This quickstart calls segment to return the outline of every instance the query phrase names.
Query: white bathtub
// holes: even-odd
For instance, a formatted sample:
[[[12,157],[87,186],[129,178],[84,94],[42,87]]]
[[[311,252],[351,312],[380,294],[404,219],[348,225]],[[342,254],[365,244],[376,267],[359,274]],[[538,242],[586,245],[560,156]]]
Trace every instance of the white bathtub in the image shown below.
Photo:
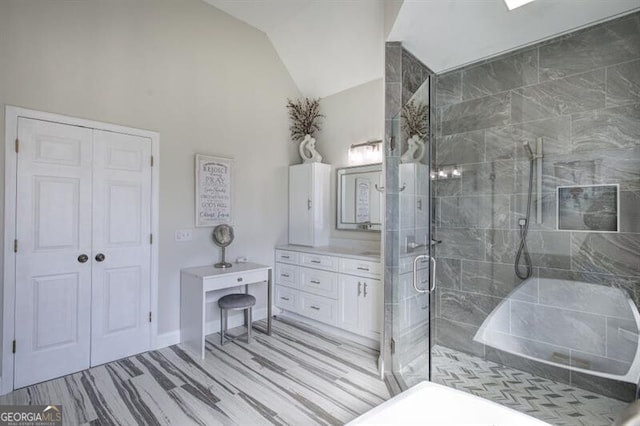
[[[410,425],[427,424],[435,426],[443,425],[462,426],[466,425],[517,426],[550,426],[549,424],[509,408],[479,397],[441,385],[425,381],[418,384],[348,423],[348,425]]]

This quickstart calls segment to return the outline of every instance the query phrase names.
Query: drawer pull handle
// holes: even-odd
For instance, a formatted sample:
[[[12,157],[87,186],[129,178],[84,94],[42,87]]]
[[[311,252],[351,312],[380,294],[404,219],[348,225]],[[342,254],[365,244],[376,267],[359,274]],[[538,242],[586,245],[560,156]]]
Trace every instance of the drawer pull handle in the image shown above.
[[[315,310],[318,311],[320,310],[320,308],[316,306],[312,305],[311,304],[310,308]]]
[[[367,284],[365,281],[364,286],[363,297],[366,298],[367,296]]]
[[[287,297],[279,297],[283,300],[288,301],[291,300]]]
[[[243,280],[243,278],[242,277],[238,277],[237,280],[237,282],[242,282]]]
[[[314,280],[310,280],[310,283],[316,284],[320,284],[320,281]]]
[[[291,277],[290,276],[289,274],[281,273],[281,276],[287,278]]]
[[[281,255],[281,258],[286,259],[290,259],[290,256],[288,255]]]
[[[357,270],[365,271],[369,271],[369,268],[367,267],[359,267],[361,266],[357,267]]]
[[[360,296],[362,292],[361,290],[362,284],[359,280],[358,283],[358,296]]]
[[[320,260],[311,260],[311,263],[318,264],[322,263],[321,262]]]

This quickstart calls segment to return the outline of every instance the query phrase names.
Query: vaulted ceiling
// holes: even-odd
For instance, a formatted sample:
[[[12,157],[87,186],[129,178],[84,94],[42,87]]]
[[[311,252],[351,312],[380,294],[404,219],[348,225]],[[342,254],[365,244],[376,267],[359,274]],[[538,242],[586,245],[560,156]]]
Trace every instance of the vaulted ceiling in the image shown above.
[[[384,71],[384,41],[401,41],[405,47],[437,73],[452,69],[627,13],[640,9],[640,0],[538,0],[509,12],[502,0],[243,0],[203,0],[266,33],[303,95],[311,97],[324,97],[381,77]]]

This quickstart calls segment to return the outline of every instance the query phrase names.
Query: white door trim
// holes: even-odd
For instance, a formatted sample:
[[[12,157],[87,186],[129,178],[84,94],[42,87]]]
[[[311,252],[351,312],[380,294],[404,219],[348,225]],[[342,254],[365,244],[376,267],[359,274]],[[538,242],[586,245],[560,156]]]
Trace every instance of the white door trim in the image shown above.
[[[16,225],[16,216],[17,158],[15,150],[15,143],[17,136],[18,118],[22,117],[132,135],[149,138],[152,143],[152,152],[154,163],[152,168],[151,199],[151,229],[154,236],[151,251],[151,307],[153,314],[153,320],[151,324],[151,349],[157,348],[158,288],[159,204],[159,148],[160,134],[155,132],[56,114],[26,109],[7,105],[5,109],[5,178],[4,187],[5,191],[4,226],[4,270],[2,294],[2,324],[0,394],[6,394],[12,391],[14,386],[14,378],[13,345],[15,325],[15,260],[14,245]]]

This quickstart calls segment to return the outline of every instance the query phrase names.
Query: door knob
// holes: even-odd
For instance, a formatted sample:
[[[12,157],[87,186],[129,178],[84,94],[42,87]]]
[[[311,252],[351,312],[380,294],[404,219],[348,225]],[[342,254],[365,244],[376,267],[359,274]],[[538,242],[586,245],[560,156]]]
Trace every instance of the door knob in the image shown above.
[[[101,253],[99,253],[95,256],[95,260],[98,262],[101,262],[105,260],[105,255]]]
[[[82,254],[77,257],[78,262],[83,263],[87,262],[89,258],[86,254]]]

